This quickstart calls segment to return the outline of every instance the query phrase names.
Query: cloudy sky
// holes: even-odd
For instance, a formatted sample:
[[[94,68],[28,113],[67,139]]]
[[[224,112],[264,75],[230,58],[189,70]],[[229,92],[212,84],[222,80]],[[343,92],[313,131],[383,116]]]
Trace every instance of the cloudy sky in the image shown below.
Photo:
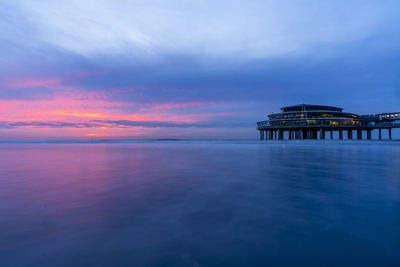
[[[317,1],[305,0],[238,1],[234,0],[193,1],[179,0],[160,1],[48,0],[2,0],[0,4],[0,139],[169,138],[258,138],[255,121],[264,120],[268,113],[277,112],[281,106],[303,103],[325,104],[343,107],[347,112],[364,113],[400,111],[400,1],[348,0]]]

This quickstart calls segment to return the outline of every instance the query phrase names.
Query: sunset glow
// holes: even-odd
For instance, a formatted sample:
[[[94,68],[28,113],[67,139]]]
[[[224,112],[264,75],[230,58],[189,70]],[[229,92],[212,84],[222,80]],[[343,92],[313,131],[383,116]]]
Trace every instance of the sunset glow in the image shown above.
[[[0,127],[8,129],[56,129],[60,132],[66,129],[73,130],[73,137],[85,136],[90,137],[118,137],[125,136],[135,137],[151,133],[154,128],[166,127],[170,128],[189,127],[196,127],[210,119],[234,114],[234,112],[197,112],[197,111],[181,113],[182,108],[198,108],[223,105],[223,102],[209,101],[199,101],[156,103],[140,103],[133,101],[123,101],[124,92],[133,90],[116,90],[111,93],[101,90],[88,92],[67,86],[62,83],[68,79],[49,79],[45,80],[28,80],[12,83],[9,88],[13,89],[20,88],[29,88],[32,92],[46,86],[51,95],[45,99],[24,99],[0,100]],[[90,129],[106,131],[108,133],[84,133]],[[135,132],[139,127],[142,132]]]

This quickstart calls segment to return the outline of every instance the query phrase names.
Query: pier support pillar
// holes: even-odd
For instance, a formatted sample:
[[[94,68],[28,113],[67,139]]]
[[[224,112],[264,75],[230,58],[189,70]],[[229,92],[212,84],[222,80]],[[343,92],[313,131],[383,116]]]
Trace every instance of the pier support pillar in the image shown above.
[[[393,129],[389,128],[389,140],[393,139],[392,138],[392,131],[391,130]]]
[[[358,129],[357,130],[357,138],[358,140],[362,140],[362,130]]]
[[[308,139],[308,131],[306,129],[302,129],[302,139]]]
[[[373,130],[367,130],[367,140],[371,140],[371,131]]]
[[[323,139],[321,140],[325,139],[325,130],[321,128],[320,131],[320,139]]]
[[[273,140],[273,131],[271,130],[269,130],[269,135],[268,136],[269,140]]]
[[[341,128],[339,131],[339,139],[342,140],[343,138],[343,131]]]
[[[352,138],[352,130],[349,129],[348,132],[348,139],[351,140]]]
[[[260,140],[264,140],[264,130],[260,130]]]
[[[282,130],[278,130],[279,136],[279,140],[283,140],[284,138],[283,139],[284,133],[284,131]]]
[[[380,127],[379,129],[379,140],[383,139],[382,138],[382,131]]]
[[[318,139],[318,130],[314,129],[312,132],[312,138],[314,139]]]
[[[333,132],[331,128],[330,133],[330,139],[333,139]]]
[[[289,135],[289,140],[292,140],[293,138],[293,134],[292,130],[290,130],[288,131]]]

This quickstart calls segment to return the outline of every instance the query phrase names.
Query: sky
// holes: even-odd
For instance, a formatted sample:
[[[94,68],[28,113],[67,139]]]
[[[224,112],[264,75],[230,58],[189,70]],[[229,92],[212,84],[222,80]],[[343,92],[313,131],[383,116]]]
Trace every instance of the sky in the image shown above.
[[[227,138],[258,138],[255,122],[267,119],[267,114],[279,111],[279,107],[303,103],[329,105],[343,107],[345,111],[363,114],[400,111],[400,28],[400,1],[350,0],[281,0],[245,1],[227,0],[199,1],[173,0],[119,1],[43,0],[1,0],[0,5],[0,139],[137,139],[160,138],[218,139]]]

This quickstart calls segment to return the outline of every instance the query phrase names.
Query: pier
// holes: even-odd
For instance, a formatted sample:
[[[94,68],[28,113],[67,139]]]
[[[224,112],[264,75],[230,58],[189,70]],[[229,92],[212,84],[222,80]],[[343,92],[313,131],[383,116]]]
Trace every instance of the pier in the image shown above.
[[[362,140],[364,138],[368,140],[372,140],[372,130],[379,130],[378,138],[382,141],[382,132],[387,131],[388,140],[392,140],[392,128],[400,128],[400,112],[394,113],[386,113],[366,115],[360,115],[343,112],[342,108],[327,106],[302,104],[300,105],[290,106],[281,108],[281,113],[273,114],[268,115],[268,120],[257,122],[257,129],[260,133],[260,140],[282,140],[286,139],[291,140],[318,139],[332,139],[336,136],[341,140],[345,137],[350,140],[353,139]]]

